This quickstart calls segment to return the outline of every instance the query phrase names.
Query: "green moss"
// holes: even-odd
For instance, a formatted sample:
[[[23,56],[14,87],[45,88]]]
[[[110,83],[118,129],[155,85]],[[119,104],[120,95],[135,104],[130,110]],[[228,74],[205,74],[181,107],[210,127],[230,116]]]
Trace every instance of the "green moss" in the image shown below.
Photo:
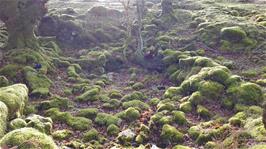
[[[229,98],[226,98],[222,100],[222,106],[228,109],[233,109],[234,105],[234,101]]]
[[[69,66],[67,69],[67,73],[68,77],[71,77],[76,78],[80,77],[78,73],[77,74],[75,66]]]
[[[216,82],[223,84],[224,84],[224,83],[229,77],[229,72],[228,74],[229,70],[227,68],[219,67],[215,67],[211,69],[208,73],[207,79],[209,79]]]
[[[17,147],[18,145],[20,149],[34,149],[38,148],[49,149],[56,149],[58,148],[50,137],[42,133],[35,129],[31,128],[20,128],[22,129],[17,129],[10,132],[3,137],[0,141],[0,146],[2,146],[6,145],[12,148],[13,147]]]
[[[104,103],[103,106],[104,108],[111,109],[116,109],[120,107],[121,105],[121,101],[117,99],[112,99],[108,101],[106,102],[108,103]]]
[[[208,109],[203,106],[199,105],[197,107],[197,113],[203,118],[209,118],[211,115]]]
[[[18,117],[22,115],[24,110],[24,108],[28,100],[28,87],[27,89],[26,85],[20,84],[16,84],[14,85],[0,88],[0,101],[1,101],[8,107],[9,117],[10,118],[18,116],[16,117]]]
[[[181,91],[181,88],[179,87],[169,87],[164,94],[164,97],[167,98],[171,98],[177,95],[180,95]]]
[[[173,143],[178,143],[183,142],[183,136],[185,136],[174,127],[170,125],[166,124],[165,124],[162,129],[161,136],[160,134],[161,139],[166,140],[168,140],[172,142]]]
[[[192,149],[190,147],[181,145],[177,145],[172,148],[174,149]]]
[[[197,91],[193,93],[192,94],[189,98],[188,101],[192,103],[193,105],[197,105],[203,102],[204,98],[201,94],[201,92]]]
[[[6,105],[2,102],[0,100],[0,137],[2,137],[5,133],[7,125],[8,113],[8,109]]]
[[[221,84],[216,82],[210,81],[202,81],[200,84],[199,90],[202,95],[207,98],[213,100],[218,99],[223,92],[224,90],[224,86]]]
[[[43,74],[40,73],[33,69],[32,67],[27,66],[23,68],[23,71],[27,85],[28,85],[34,94],[39,95],[43,95],[43,93],[48,93],[50,93],[46,91],[51,87],[52,84],[52,81]],[[46,95],[48,94],[44,94]]]
[[[111,92],[110,91],[108,96],[112,99],[121,99],[123,97],[121,93],[119,92],[121,91],[113,90]]]
[[[92,123],[93,122],[89,119],[82,117],[75,117],[70,114],[71,113],[65,112],[60,112],[58,108],[51,108],[45,112],[45,114],[53,119],[53,121],[57,121],[65,123],[71,127],[77,130],[85,130],[91,127]]]
[[[131,87],[135,90],[140,90],[144,88],[144,84],[140,82],[138,82],[136,83]]]
[[[98,113],[95,119],[95,123],[99,124],[97,125],[101,125],[108,126],[112,124],[117,125],[119,125],[121,123],[121,119],[116,116],[110,115],[112,114],[102,113]]]
[[[160,101],[160,99],[158,98],[153,98],[149,100],[148,103],[150,106],[156,106]]]
[[[8,85],[9,83],[8,79],[6,77],[2,76],[0,76],[0,87],[4,87]]]
[[[92,141],[93,140],[98,140],[99,138],[99,133],[96,129],[92,129],[88,131],[89,132],[84,133],[83,137],[83,141],[88,142]]]
[[[137,120],[140,116],[140,112],[134,108],[132,107],[131,107],[125,110],[125,118],[130,121],[134,121]]]
[[[184,112],[186,113],[187,112],[191,112],[192,110],[192,106],[191,102],[187,101],[189,102],[184,102],[180,104],[179,109]]]
[[[237,126],[242,126],[244,123],[247,117],[245,113],[243,112],[238,112],[238,113],[229,119],[229,123],[232,125]]]
[[[128,146],[130,146],[132,141],[133,141],[136,135],[131,129],[127,129],[119,133],[117,139],[119,142],[120,143],[123,145]]]
[[[232,26],[234,27],[226,27],[221,29],[221,35],[222,39],[229,40],[227,41],[234,42],[238,42],[243,40],[248,37],[247,36],[246,32],[241,28],[242,27],[237,26]]]
[[[177,123],[178,124],[183,125],[187,123],[187,120],[185,116],[185,113],[181,111],[174,111],[172,112],[173,116],[173,121]]]
[[[52,97],[48,100],[47,101],[43,101],[38,105],[38,109],[41,110],[46,110],[52,108],[58,108],[65,109],[72,108],[74,105],[74,103],[67,98],[65,98],[58,96],[54,96]]]
[[[254,145],[249,149],[265,149],[266,147],[266,145],[264,144],[256,144],[258,145]],[[266,26],[266,25],[265,24],[265,26]]]
[[[169,102],[165,102],[161,101],[157,106],[157,111],[160,111],[158,112],[166,110],[168,111],[172,111],[176,109],[176,107],[173,103]]]
[[[126,95],[122,98],[122,101],[126,101],[137,100],[143,100],[147,99],[147,95],[146,97],[142,92],[136,91],[133,92],[133,93]]]
[[[76,97],[76,100],[80,102],[93,101],[95,101],[99,99],[100,98],[96,95],[99,95],[100,89],[98,88],[94,88],[92,89],[91,89],[87,91],[81,95]]]
[[[78,111],[77,116],[84,117],[91,119],[94,119],[97,115],[99,110],[96,108],[85,108],[87,109],[82,109]]]
[[[17,119],[12,120],[9,125],[9,127],[13,130],[26,127],[27,125],[26,121],[20,118],[15,118]]]
[[[216,149],[218,146],[215,142],[211,141],[208,141],[204,146],[205,149]]]
[[[234,100],[239,102],[240,103],[250,105],[257,104],[263,101],[263,95],[262,90],[260,86],[256,84],[247,82],[248,83],[243,83],[239,86],[234,86],[228,89],[227,92],[232,96]]]
[[[149,109],[149,105],[139,100],[131,100],[133,101],[128,101],[123,103],[122,106],[125,110],[126,109],[130,107],[133,107],[139,110],[145,110]]]
[[[0,75],[6,76],[7,77],[11,79],[14,79],[16,77],[17,73],[21,71],[21,67],[19,65],[13,64],[9,64],[7,65],[3,66],[5,67],[0,68]]]
[[[112,124],[107,127],[107,131],[108,135],[116,135],[120,132],[120,128],[117,126],[113,124]]]
[[[27,122],[27,127],[31,127],[36,129],[43,133],[50,134],[52,130],[52,125],[53,123],[51,118],[44,117],[39,115],[34,114],[29,116],[24,120]]]
[[[200,130],[202,129],[198,126],[193,126],[189,128],[188,133],[193,139],[199,138],[198,137],[200,134]]]
[[[65,129],[61,130],[58,130],[52,133],[53,138],[57,140],[64,140],[70,138],[73,134],[73,132],[69,130]]]

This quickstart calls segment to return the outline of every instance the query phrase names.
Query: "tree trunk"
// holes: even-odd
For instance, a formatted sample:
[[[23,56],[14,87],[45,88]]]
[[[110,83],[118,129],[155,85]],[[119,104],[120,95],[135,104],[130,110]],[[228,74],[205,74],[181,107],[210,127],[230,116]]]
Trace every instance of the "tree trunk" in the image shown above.
[[[22,48],[26,47],[33,48],[38,48],[39,46],[38,41],[34,33],[34,28],[38,21],[47,11],[45,4],[47,0],[4,0],[0,2],[0,19],[5,23],[8,33],[8,43],[7,47],[8,49],[15,48]]]

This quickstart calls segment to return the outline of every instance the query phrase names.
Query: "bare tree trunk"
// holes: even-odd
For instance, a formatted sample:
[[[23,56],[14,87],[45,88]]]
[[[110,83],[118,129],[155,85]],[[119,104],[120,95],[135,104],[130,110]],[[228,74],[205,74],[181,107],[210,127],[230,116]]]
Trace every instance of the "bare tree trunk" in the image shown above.
[[[143,9],[141,9],[145,6],[142,6],[143,2],[143,0],[137,0],[137,24],[138,22],[137,26],[138,24],[137,37],[137,44],[138,44],[136,52],[137,58],[141,63],[144,59],[144,44],[142,34],[142,23],[143,13]]]

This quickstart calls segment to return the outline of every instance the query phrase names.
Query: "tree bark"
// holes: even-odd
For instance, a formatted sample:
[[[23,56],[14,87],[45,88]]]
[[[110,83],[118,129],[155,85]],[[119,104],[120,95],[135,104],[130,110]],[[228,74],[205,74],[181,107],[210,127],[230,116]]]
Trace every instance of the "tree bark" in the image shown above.
[[[23,48],[27,47],[32,48],[38,48],[39,46],[38,41],[34,33],[34,27],[37,25],[38,21],[47,11],[45,4],[48,0],[0,0],[0,19],[4,22],[8,32],[8,44],[6,48],[8,49],[19,48]]]

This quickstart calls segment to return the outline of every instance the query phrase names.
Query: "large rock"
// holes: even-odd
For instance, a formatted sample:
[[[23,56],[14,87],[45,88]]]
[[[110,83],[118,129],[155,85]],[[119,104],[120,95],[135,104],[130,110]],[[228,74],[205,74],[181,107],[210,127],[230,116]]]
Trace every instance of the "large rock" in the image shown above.
[[[6,129],[6,124],[8,113],[8,109],[6,105],[2,102],[0,100],[0,136],[1,138],[4,134]]]
[[[31,128],[20,128],[22,129],[17,129],[6,134],[0,141],[0,147],[7,148],[27,149],[38,149],[36,148],[45,149],[56,149],[58,148],[52,139],[52,138],[43,133],[42,133],[35,129]]]
[[[4,103],[8,108],[9,116],[9,118],[15,117],[19,117],[22,115],[25,105],[28,100],[28,88],[23,84],[16,84],[14,85],[0,88],[0,101]]]

